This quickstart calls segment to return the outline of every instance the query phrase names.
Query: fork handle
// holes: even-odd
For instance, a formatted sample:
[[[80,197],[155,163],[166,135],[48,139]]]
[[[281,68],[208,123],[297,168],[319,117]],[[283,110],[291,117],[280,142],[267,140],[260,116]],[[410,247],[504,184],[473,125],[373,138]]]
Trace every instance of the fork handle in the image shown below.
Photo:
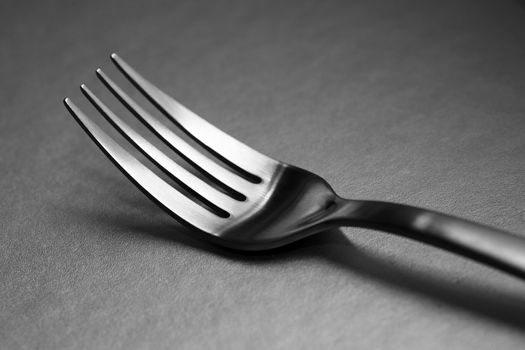
[[[517,235],[460,218],[421,208],[389,202],[344,200],[340,210],[336,210],[334,219],[340,219],[345,224],[352,226],[359,226],[384,230],[447,249],[495,267],[525,279],[525,238]]]

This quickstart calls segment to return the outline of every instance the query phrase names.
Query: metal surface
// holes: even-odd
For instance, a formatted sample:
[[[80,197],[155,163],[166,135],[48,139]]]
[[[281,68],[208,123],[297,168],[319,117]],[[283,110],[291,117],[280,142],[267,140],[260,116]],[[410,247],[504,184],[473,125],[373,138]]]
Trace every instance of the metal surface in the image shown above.
[[[129,141],[187,191],[182,193],[158,176],[122,147],[94,123],[68,97],[64,101],[66,107],[92,139],[123,173],[150,198],[176,219],[215,243],[242,250],[261,250],[275,248],[335,226],[364,226],[406,236],[463,254],[521,277],[525,277],[525,240],[516,235],[458,218],[428,210],[395,203],[343,199],[334,192],[324,179],[305,170],[272,159],[254,150],[218,129],[183,106],[146,80],[114,53],[111,58],[129,80],[169,118],[197,142],[212,153],[216,159],[212,159],[187,143],[139,106],[99,69],[96,73],[104,83],[144,124],[206,177],[219,186],[213,186],[179,166],[120,119],[82,84],[81,90],[95,106]]]

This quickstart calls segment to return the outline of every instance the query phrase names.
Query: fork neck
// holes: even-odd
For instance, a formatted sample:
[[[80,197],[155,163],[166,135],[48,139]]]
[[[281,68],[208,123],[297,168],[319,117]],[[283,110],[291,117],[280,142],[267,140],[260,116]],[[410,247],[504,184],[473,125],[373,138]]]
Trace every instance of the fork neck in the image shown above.
[[[338,197],[335,201],[336,207],[333,213],[328,219],[334,221],[343,226],[349,225],[354,226],[376,227],[389,230],[396,229],[400,229],[404,231],[420,231],[422,222],[429,222],[431,213],[442,215],[428,210],[411,206],[396,203],[379,201],[365,200],[351,200]]]

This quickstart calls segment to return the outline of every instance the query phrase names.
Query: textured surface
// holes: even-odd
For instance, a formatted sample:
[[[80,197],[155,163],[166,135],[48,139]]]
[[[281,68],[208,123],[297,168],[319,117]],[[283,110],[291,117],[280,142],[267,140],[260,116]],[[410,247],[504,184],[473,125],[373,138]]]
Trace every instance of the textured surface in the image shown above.
[[[525,4],[514,1],[238,1],[226,2],[127,1],[122,3],[82,1],[40,2],[1,1],[0,14],[0,349],[224,348],[481,349],[518,349],[525,343],[525,282],[438,249],[371,230],[348,228],[320,235],[279,251],[252,255],[223,250],[193,239],[130,184],[85,135],[63,108],[60,99],[69,95],[95,117],[95,113],[78,93],[77,84],[85,81],[108,101],[113,101],[94,78],[93,70],[100,65],[113,77],[120,78],[107,57],[114,50],[154,82],[208,120],[266,154],[306,168],[327,178],[339,193],[348,197],[393,200],[448,212],[525,235]]]

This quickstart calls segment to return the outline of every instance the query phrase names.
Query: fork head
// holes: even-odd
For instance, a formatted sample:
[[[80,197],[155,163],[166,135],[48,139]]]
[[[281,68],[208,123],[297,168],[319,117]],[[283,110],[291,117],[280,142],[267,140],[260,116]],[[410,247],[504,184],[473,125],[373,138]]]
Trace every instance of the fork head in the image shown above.
[[[116,54],[112,54],[111,59],[125,76],[168,118],[164,121],[160,121],[145,110],[101,70],[97,69],[97,76],[116,98],[156,136],[194,168],[193,172],[180,165],[149,141],[147,137],[139,133],[113,112],[82,83],[81,90],[86,97],[115,129],[170,178],[166,180],[159,176],[106,133],[68,98],[64,100],[65,106],[80,125],[112,162],[144,193],[178,221],[215,243],[234,248],[248,250],[260,250],[278,247],[327,228],[335,213],[348,204],[336,195],[324,179],[307,171],[273,159],[262,154],[220,130],[183,106],[144,78]],[[166,126],[166,122],[172,122],[196,142],[197,146],[191,145]],[[208,153],[201,151],[200,147],[206,149]]]

